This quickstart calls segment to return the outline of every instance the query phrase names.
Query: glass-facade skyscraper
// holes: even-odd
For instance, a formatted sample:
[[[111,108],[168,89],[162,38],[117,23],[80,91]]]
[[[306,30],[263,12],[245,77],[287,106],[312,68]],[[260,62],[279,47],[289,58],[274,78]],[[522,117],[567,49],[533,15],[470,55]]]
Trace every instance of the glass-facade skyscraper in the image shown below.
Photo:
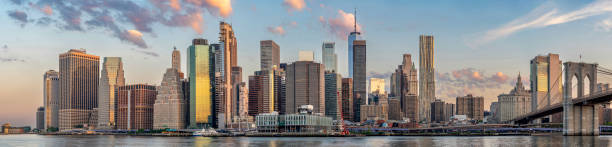
[[[194,39],[191,46],[188,49],[188,69],[189,79],[190,95],[189,93],[190,117],[189,128],[198,128],[211,127],[213,122],[213,95],[214,90],[213,86],[214,82],[214,72],[214,51],[209,45],[207,39]]]
[[[115,108],[116,104],[115,93],[116,88],[126,85],[125,84],[124,72],[121,57],[104,57],[104,62],[102,68],[101,75],[98,88],[98,124],[97,123],[99,129],[110,129],[114,128],[115,124],[115,120],[116,112]]]
[[[322,46],[322,51],[323,57],[322,61],[325,66],[326,69],[324,70],[329,71],[333,71],[337,73],[338,73],[337,66],[337,56],[335,52],[335,43],[333,42],[324,42]]]

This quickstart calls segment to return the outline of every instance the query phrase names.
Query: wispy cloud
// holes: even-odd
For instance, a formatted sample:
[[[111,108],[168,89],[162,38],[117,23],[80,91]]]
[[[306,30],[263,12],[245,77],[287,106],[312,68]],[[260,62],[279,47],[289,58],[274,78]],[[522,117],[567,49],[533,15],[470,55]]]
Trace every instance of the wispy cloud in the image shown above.
[[[267,27],[267,31],[274,34],[278,35],[283,36],[286,34],[285,29],[281,26],[275,26],[273,27]]]
[[[468,41],[468,47],[476,48],[484,44],[486,44],[496,40],[527,29],[541,28],[570,22],[587,18],[609,12],[612,12],[612,0],[597,0],[577,10],[564,13],[559,11],[558,9],[552,1],[546,2],[533,10],[526,15],[518,18],[498,28],[493,29],[480,34],[478,36],[475,40]]]
[[[612,18],[607,19],[603,20],[596,24],[596,28],[603,31],[607,32],[612,31]]]
[[[0,62],[6,63],[15,62],[25,62],[25,60],[17,58],[9,57],[0,57]]]
[[[231,0],[149,0],[140,2],[129,0],[26,0],[11,0],[12,4],[20,5],[25,2],[31,7],[23,7],[25,10],[14,10],[8,12],[9,16],[19,22],[23,26],[29,22],[33,22],[42,26],[57,26],[60,30],[67,31],[79,31],[83,32],[94,29],[100,29],[111,32],[110,34],[120,40],[126,42],[133,44],[141,48],[148,48],[146,41],[142,39],[142,35],[150,35],[155,36],[155,31],[152,26],[157,25],[172,27],[190,28],[199,34],[203,34],[204,30],[204,13],[208,13],[214,16],[222,17],[226,18],[230,16],[233,10]],[[35,18],[31,20],[26,12],[39,12],[46,14],[39,18]],[[131,29],[140,33],[139,37],[135,37],[135,33],[130,33]],[[38,11],[28,11],[28,9],[34,9]]]
[[[283,5],[288,8],[287,9],[288,12],[295,11],[302,11],[306,6],[306,2],[305,4],[304,0],[284,0]]]
[[[133,51],[144,54],[145,55],[153,57],[159,57],[159,54],[155,52],[144,49],[136,49],[132,48]]]

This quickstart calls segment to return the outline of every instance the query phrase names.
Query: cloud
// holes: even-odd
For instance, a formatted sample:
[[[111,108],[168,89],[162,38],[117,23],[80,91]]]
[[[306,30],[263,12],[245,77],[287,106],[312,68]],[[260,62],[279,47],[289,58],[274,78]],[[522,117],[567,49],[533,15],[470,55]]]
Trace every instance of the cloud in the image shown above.
[[[285,31],[283,27],[281,26],[278,26],[274,27],[267,27],[267,31],[274,34],[282,36],[284,36],[286,32]]]
[[[302,11],[306,6],[306,2],[305,4],[304,0],[284,0],[283,4],[286,8],[287,6],[287,11],[291,12],[292,11]]]
[[[386,79],[391,77],[389,76],[391,76],[393,72],[386,72],[382,73],[374,71],[369,71],[367,74],[367,78],[375,78]]]
[[[7,57],[9,58],[1,57],[0,58],[0,62],[4,63],[13,62],[25,62],[25,60],[17,58]]]
[[[15,10],[13,11],[9,11],[8,14],[11,18],[16,20],[20,22],[22,24],[22,28],[27,22],[28,24],[28,15],[24,12],[19,10]]]
[[[133,48],[131,49],[139,53],[143,53],[142,54],[154,57],[159,57],[159,54],[156,53],[151,51],[139,49],[133,49]]]
[[[465,68],[451,71],[446,73],[436,73],[436,95],[440,97],[447,98],[454,98],[458,96],[463,96],[467,94],[477,94],[484,95],[488,97],[496,97],[500,93],[505,91],[509,91],[512,87],[514,83],[509,82],[508,76],[500,72],[487,76],[486,72],[472,68]]]
[[[119,0],[29,0],[30,7],[24,7],[26,10],[17,10],[8,12],[10,17],[25,25],[28,22],[34,22],[41,26],[55,26],[64,31],[75,31],[84,32],[96,29],[110,32],[111,36],[115,37],[120,40],[137,46],[141,48],[148,47],[146,43],[142,38],[145,34],[155,36],[155,31],[152,26],[159,25],[167,27],[186,28],[191,28],[196,34],[203,34],[204,30],[204,13],[208,13],[214,16],[227,17],[232,14],[232,9],[231,0],[151,0],[143,1]],[[34,9],[44,13],[44,16],[30,20],[27,16],[28,9]],[[16,4],[20,4],[24,1],[12,0]],[[141,36],[135,36],[134,31],[140,32]]]
[[[499,83],[507,82],[509,78],[509,77],[501,72],[497,72],[496,74],[492,75],[492,77],[490,79],[494,80]]]
[[[128,31],[124,31],[121,35],[120,33],[119,39],[120,38],[125,41],[127,41],[142,48],[147,48],[147,44],[145,42],[142,38],[143,34],[140,32],[136,30],[126,30]]]
[[[597,0],[577,10],[564,13],[561,13],[551,1],[547,2],[536,8],[526,15],[518,18],[498,28],[493,29],[478,35],[477,39],[468,42],[468,46],[475,48],[479,46],[496,40],[527,29],[541,28],[565,23],[583,19],[609,12],[612,12],[612,1],[608,0]]]
[[[21,5],[23,2],[23,0],[9,0],[12,2],[17,5]]]
[[[612,18],[608,19],[603,20],[596,24],[596,28],[605,32],[608,32],[612,30]]]
[[[354,14],[351,13],[347,13],[341,10],[338,10],[338,14],[336,18],[329,18],[326,22],[322,16],[319,17],[319,22],[321,22],[324,26],[324,27],[328,29],[328,32],[343,40],[347,40],[349,33],[355,30],[355,26],[354,28],[355,23]],[[362,31],[362,28],[360,24],[356,24],[356,28],[358,31]]]

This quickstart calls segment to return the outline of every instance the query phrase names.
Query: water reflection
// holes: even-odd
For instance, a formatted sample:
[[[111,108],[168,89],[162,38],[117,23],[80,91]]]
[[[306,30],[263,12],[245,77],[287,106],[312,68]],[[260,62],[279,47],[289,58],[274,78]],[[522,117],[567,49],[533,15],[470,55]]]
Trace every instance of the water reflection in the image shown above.
[[[144,146],[151,147],[160,146],[164,147],[169,146],[235,146],[244,147],[259,146],[282,147],[296,147],[307,146],[311,147],[324,146],[336,146],[351,147],[355,146],[382,147],[408,146],[423,147],[436,146],[440,147],[457,146],[494,147],[500,146],[517,147],[549,147],[600,146],[612,146],[610,143],[612,136],[563,136],[559,135],[543,136],[498,136],[446,137],[404,137],[400,136],[390,137],[341,137],[335,138],[313,137],[225,137],[155,137],[133,136],[54,136],[32,135],[0,135],[0,146],[49,146],[53,147],[74,146],[85,146],[89,147],[104,146]]]

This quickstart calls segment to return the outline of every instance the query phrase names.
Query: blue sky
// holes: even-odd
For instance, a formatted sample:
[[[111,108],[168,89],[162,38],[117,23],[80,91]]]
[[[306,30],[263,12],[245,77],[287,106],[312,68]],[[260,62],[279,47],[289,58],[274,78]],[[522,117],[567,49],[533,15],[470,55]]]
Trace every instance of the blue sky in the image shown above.
[[[533,0],[499,1],[470,0],[464,1],[414,1],[392,0],[369,1],[363,0],[269,0],[265,1],[251,0],[177,0],[178,7],[165,0],[111,0],[106,3],[99,0],[89,1],[101,12],[106,10],[114,25],[95,26],[85,23],[90,20],[103,20],[92,15],[83,7],[68,11],[65,6],[89,6],[78,0],[57,1],[53,0],[8,0],[0,5],[0,67],[0,83],[11,83],[0,85],[0,122],[11,122],[17,124],[34,125],[36,107],[42,106],[42,76],[45,70],[58,69],[58,55],[72,48],[84,48],[89,53],[103,57],[108,56],[123,57],[126,81],[131,84],[142,83],[159,84],[165,68],[170,67],[171,49],[175,46],[184,52],[193,38],[204,38],[216,43],[218,39],[218,24],[221,19],[232,23],[238,40],[238,64],[243,67],[244,77],[250,75],[259,68],[259,41],[271,39],[281,46],[281,62],[291,62],[296,60],[298,50],[314,50],[316,60],[321,60],[321,44],[325,41],[335,41],[339,71],[345,76],[347,72],[347,43],[343,37],[352,22],[353,9],[358,8],[357,19],[368,45],[368,72],[371,77],[385,77],[400,64],[404,53],[412,53],[414,62],[418,65],[418,36],[424,34],[435,35],[435,67],[439,75],[450,77],[437,80],[438,95],[441,99],[454,103],[454,96],[471,93],[485,97],[486,107],[501,93],[509,92],[519,72],[528,80],[529,60],[535,56],[550,53],[559,53],[563,61],[578,61],[580,53],[584,62],[596,62],[605,67],[612,67],[611,49],[612,29],[612,3],[608,0],[584,1],[555,1]],[[80,12],[79,22],[69,25],[65,18],[77,18],[66,12]],[[134,13],[135,8],[149,12],[153,17],[139,17],[141,13]],[[44,26],[41,18],[48,18]],[[73,27],[79,25],[81,29],[76,31]],[[135,20],[151,20],[143,23]]]

